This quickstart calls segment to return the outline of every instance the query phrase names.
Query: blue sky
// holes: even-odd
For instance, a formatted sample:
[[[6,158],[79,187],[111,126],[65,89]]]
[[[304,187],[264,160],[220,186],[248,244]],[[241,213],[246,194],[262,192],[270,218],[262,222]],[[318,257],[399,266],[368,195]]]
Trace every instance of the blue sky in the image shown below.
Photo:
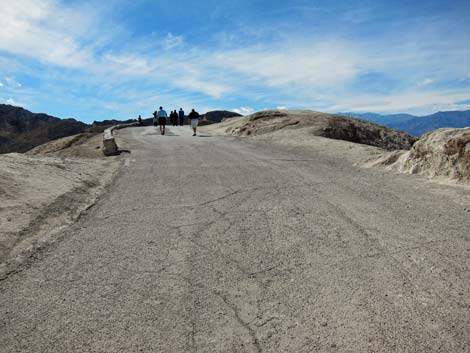
[[[426,114],[441,110],[470,110],[470,1],[305,1],[244,0],[240,1],[136,0],[79,1],[75,0],[1,0],[3,4],[0,20],[0,103],[19,105],[35,112],[42,112],[61,117],[73,117],[86,122],[113,118],[124,119],[141,115],[147,117],[161,104],[168,110],[182,107],[187,110],[193,107],[202,112],[215,109],[227,109],[247,113],[269,108],[310,109],[331,112],[343,111]]]

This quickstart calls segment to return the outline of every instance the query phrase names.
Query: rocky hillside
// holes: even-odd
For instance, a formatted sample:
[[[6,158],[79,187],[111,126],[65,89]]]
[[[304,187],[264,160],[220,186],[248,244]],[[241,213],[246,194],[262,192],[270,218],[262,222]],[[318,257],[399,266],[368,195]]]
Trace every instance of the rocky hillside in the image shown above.
[[[410,149],[417,139],[411,135],[401,132],[367,121],[338,115],[330,114],[314,111],[304,111],[271,110],[267,111],[263,111],[246,116],[231,119],[216,125],[209,127],[213,132],[227,135],[248,136],[261,135],[270,133],[284,129],[308,129],[311,135],[375,146],[389,150],[402,149]]]
[[[218,123],[223,121],[225,119],[236,117],[240,117],[243,115],[234,112],[223,110],[217,110],[215,111],[211,111],[206,113],[202,115],[202,119],[204,119],[214,123]]]
[[[87,124],[71,119],[60,119],[49,115],[32,113],[22,108],[9,105],[0,105],[0,153],[19,152],[24,152],[36,146],[51,140],[85,132],[89,128]]]

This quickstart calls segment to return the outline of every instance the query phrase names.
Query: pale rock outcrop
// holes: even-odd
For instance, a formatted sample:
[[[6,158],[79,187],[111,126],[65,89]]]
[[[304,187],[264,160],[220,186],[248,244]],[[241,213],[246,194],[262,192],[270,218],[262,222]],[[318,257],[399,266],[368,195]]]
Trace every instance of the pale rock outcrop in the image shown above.
[[[424,175],[430,177],[444,178],[465,183],[470,183],[470,127],[461,129],[447,128],[439,129],[428,133],[415,143],[410,151],[396,151],[385,154],[376,159],[367,162],[366,166],[383,166],[389,169],[407,173]]]
[[[408,134],[379,125],[368,121],[315,111],[307,110],[266,110],[246,116],[230,119],[221,123],[212,125],[207,130],[208,132],[226,135],[245,136],[251,136],[268,134],[285,129],[300,129],[304,128],[309,129],[312,136],[318,136],[368,145],[378,147],[389,150],[404,149],[410,149],[417,138]]]

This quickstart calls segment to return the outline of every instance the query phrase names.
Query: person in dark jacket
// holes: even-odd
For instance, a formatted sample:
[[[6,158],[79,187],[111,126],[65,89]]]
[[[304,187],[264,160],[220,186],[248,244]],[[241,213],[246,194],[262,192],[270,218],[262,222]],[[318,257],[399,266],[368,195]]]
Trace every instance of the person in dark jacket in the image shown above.
[[[178,114],[176,110],[175,109],[172,113],[173,117],[172,122],[173,122],[173,126],[178,126]]]
[[[153,125],[156,127],[158,124],[158,114],[156,110],[153,114]]]
[[[185,114],[182,108],[181,107],[178,113],[179,119],[179,125],[182,126],[184,125],[184,120]]]
[[[192,109],[192,110],[188,116],[189,119],[194,133],[193,136],[196,136],[196,132],[199,120],[200,115],[194,110],[196,109]]]

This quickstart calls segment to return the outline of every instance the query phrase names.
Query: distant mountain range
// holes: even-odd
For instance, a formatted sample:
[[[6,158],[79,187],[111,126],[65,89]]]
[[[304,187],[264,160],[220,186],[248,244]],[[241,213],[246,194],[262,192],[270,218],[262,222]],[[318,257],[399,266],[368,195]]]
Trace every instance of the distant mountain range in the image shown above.
[[[350,117],[358,118],[371,121],[376,123],[382,125],[406,132],[418,137],[425,133],[436,129],[445,127],[456,128],[470,127],[470,110],[466,111],[449,111],[439,112],[425,116],[416,116],[408,114],[402,114],[384,115],[372,113],[353,113],[355,112],[338,113],[338,114]]]
[[[52,140],[85,132],[101,132],[108,127],[113,125],[134,122],[136,119],[122,120],[112,120],[94,121],[93,124],[88,124],[72,119],[62,119],[45,114],[41,114],[33,113],[23,108],[9,105],[0,104],[0,153],[21,152],[25,152],[39,145]],[[212,111],[201,116],[211,122],[219,122],[224,119],[241,115],[228,111]],[[152,125],[152,119],[144,119],[144,125]]]

